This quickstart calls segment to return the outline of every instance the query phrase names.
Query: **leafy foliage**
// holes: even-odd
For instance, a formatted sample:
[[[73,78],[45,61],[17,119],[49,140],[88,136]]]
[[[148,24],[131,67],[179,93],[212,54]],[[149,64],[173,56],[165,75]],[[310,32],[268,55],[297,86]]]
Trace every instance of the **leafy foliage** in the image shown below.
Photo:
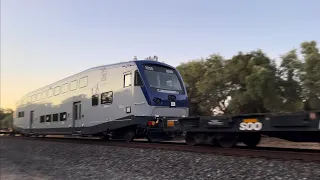
[[[306,99],[306,103],[307,109],[320,109],[320,55],[318,47],[317,49],[317,44],[314,40],[310,42],[305,42],[301,44],[302,53],[304,57],[303,71],[302,78],[303,84],[304,96]]]
[[[4,119],[5,117],[13,113],[13,110],[11,109],[6,109],[0,108],[0,120]]]
[[[189,61],[188,63],[184,63],[177,67],[185,83],[186,88],[189,96],[189,100],[190,114],[196,115],[200,115],[204,113],[200,111],[200,107],[199,105],[203,98],[197,88],[198,81],[195,80],[200,79],[202,78],[205,66],[204,64],[204,60],[199,60],[201,61]]]
[[[226,59],[218,54],[210,55],[209,58],[190,61],[182,64],[177,67],[181,74],[186,84],[191,108],[190,115],[212,115],[214,109],[222,112],[226,114],[278,112],[293,112],[314,109],[320,109],[320,57],[319,50],[315,41],[301,43],[301,52],[303,56],[302,61],[298,57],[297,50],[293,49],[285,54],[281,55],[281,61],[278,68],[274,60],[270,59],[261,49],[246,53],[240,52],[230,59]],[[231,96],[230,102],[226,99]]]
[[[13,115],[13,110],[9,109],[4,109],[0,108],[0,128],[9,128],[7,127],[11,128],[12,127]]]

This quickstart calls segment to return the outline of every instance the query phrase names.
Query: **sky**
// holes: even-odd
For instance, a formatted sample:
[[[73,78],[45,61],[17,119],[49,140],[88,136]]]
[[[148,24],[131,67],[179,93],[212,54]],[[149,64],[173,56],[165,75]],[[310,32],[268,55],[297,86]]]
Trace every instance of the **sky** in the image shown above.
[[[285,53],[293,48],[298,48],[303,41],[315,40],[320,44],[320,0],[270,0],[266,1],[248,0],[157,0],[1,0],[1,101],[0,108],[13,108],[16,101],[29,92],[70,75],[95,66],[131,60],[136,56],[141,59],[150,56],[157,55],[160,60],[176,67],[181,63],[218,53],[228,59],[241,50],[245,52],[261,49],[273,59],[278,59],[280,55]]]

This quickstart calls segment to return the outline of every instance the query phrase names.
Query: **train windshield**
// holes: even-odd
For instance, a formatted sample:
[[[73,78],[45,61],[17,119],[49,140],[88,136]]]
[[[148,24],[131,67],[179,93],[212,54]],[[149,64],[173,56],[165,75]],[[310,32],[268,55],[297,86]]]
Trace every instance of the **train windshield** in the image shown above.
[[[150,87],[155,88],[160,92],[177,93],[183,93],[183,88],[175,70],[167,67],[150,65],[146,65],[144,70],[148,83]]]

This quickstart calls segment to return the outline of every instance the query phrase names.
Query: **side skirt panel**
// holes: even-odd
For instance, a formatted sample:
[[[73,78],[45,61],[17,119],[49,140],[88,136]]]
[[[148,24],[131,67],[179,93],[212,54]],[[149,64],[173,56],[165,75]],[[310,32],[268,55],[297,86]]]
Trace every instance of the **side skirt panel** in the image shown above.
[[[15,128],[16,132],[20,132],[23,134],[46,135],[67,135],[74,134],[89,135],[93,135],[101,133],[108,131],[112,131],[117,130],[123,128],[134,126],[141,127],[146,127],[147,125],[147,121],[148,121],[155,118],[153,117],[141,117],[130,116],[126,117],[104,123],[89,127],[81,127],[59,128],[52,128],[30,129],[24,129],[16,127]]]

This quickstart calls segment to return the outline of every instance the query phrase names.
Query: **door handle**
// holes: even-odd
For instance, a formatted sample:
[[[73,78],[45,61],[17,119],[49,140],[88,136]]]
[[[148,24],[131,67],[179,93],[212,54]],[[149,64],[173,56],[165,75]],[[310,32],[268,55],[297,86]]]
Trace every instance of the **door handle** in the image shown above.
[[[146,103],[144,102],[140,102],[142,103],[133,103],[136,105],[142,105]]]

